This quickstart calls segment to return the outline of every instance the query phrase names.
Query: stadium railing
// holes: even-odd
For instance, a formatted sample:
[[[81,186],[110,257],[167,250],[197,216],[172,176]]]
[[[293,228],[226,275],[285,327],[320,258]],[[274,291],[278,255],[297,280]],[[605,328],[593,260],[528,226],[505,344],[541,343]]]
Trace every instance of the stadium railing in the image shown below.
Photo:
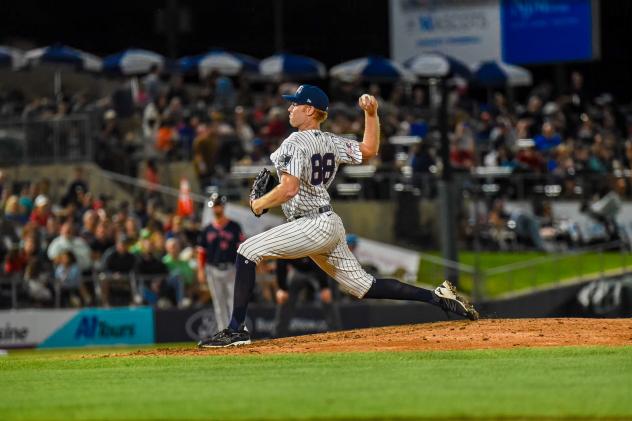
[[[30,119],[26,118],[0,121],[0,164],[31,163],[54,163],[92,161],[94,156],[93,143],[93,133],[88,116],[84,115],[76,115],[67,117],[48,119]]]

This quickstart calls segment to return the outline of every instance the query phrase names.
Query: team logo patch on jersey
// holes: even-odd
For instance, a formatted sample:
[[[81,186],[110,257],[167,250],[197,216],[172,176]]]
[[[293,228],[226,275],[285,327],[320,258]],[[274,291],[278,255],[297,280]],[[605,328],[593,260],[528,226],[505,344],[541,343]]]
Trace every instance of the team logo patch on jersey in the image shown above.
[[[279,162],[282,166],[287,167],[287,166],[290,162],[292,158],[292,156],[287,154],[283,154],[285,155],[281,155],[279,159]]]

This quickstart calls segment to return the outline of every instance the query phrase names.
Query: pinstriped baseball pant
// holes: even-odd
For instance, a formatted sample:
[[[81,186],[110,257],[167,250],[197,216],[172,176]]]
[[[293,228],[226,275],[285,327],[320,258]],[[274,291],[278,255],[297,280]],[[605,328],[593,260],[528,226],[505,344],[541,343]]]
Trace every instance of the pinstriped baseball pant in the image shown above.
[[[358,298],[362,298],[370,288],[374,280],[372,276],[365,272],[355,257],[347,246],[345,229],[339,216],[333,212],[327,212],[313,217],[303,217],[276,227],[247,239],[238,249],[238,253],[257,264],[265,258],[274,258],[293,259],[308,256],[324,271],[341,285],[341,288]]]

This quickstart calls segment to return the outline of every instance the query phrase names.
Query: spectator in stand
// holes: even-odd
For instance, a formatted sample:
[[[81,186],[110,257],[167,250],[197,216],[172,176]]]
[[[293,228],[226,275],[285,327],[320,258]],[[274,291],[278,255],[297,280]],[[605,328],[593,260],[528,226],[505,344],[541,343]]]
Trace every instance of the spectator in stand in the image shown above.
[[[153,244],[149,238],[145,238],[140,241],[140,253],[137,258],[134,271],[139,281],[142,299],[145,302],[150,305],[155,305],[161,307],[169,307],[169,302],[166,297],[167,293],[165,281],[168,271],[166,267],[158,257],[156,257]]]
[[[102,273],[99,275],[101,291],[101,298],[103,305],[110,306],[110,292],[112,284],[119,284],[122,282],[126,282],[128,288],[129,286],[130,277],[136,266],[136,256],[129,252],[130,241],[124,234],[120,234],[117,238],[115,245],[107,249],[103,254],[100,265]]]
[[[241,142],[242,148],[248,155],[253,151],[253,147],[252,142],[255,136],[254,131],[248,122],[246,110],[241,106],[237,106],[234,111],[235,129],[235,133]]]
[[[198,233],[194,230],[185,228],[185,219],[179,216],[174,215],[171,221],[171,225],[165,236],[167,240],[174,238],[179,241],[179,245],[183,248],[189,247],[194,245],[197,240]]]
[[[47,196],[42,195],[38,195],[36,198],[34,203],[35,207],[29,218],[30,221],[35,223],[38,227],[42,228],[46,227],[48,219],[52,216],[52,212],[50,210],[50,202]]]
[[[195,138],[200,124],[200,118],[196,115],[191,116],[187,115],[181,123],[177,127],[180,144],[180,155],[184,160],[188,160],[192,158],[193,144]]]
[[[177,132],[175,128],[175,122],[170,115],[168,118],[162,120],[159,128],[156,135],[156,145],[155,143],[156,150],[168,158],[171,158],[174,152],[176,144],[178,140],[177,136]]]
[[[234,87],[231,79],[225,76],[221,76],[216,79],[215,84],[215,98],[213,102],[213,108],[226,112],[235,108],[236,104],[236,95]]]
[[[54,215],[48,218],[46,226],[43,230],[36,226],[36,232],[39,232],[40,234],[41,245],[43,249],[47,249],[54,239],[58,237],[60,232],[61,224],[59,218]],[[35,226],[32,222],[33,226]]]
[[[47,254],[50,260],[58,264],[58,260],[64,251],[71,251],[73,255],[72,258],[76,263],[82,272],[90,270],[92,266],[91,252],[87,243],[80,237],[75,236],[74,227],[72,221],[66,221],[61,226],[59,236],[54,239],[48,247]]]
[[[50,282],[52,271],[52,267],[50,262],[43,251],[39,246],[39,241],[35,235],[30,235],[24,241],[23,247],[24,259],[26,263],[23,274],[24,288],[32,303],[39,305],[44,305],[50,303],[53,297],[52,290],[53,288]]]
[[[146,226],[148,221],[149,217],[147,213],[146,200],[142,197],[138,197],[134,200],[133,209],[133,219],[138,221],[141,226]]]
[[[96,211],[91,209],[84,212],[82,219],[82,224],[79,235],[89,244],[95,239],[95,235],[99,219]]]
[[[20,205],[24,208],[26,213],[29,215],[33,212],[34,204],[33,198],[36,197],[34,190],[34,184],[28,182],[23,184],[20,190],[20,197],[19,201]]]
[[[113,236],[108,221],[104,221],[98,223],[95,229],[95,233],[94,238],[90,241],[88,243],[91,250],[91,254],[92,260],[96,266],[95,269],[99,269],[98,265],[104,253],[114,245]]]
[[[202,128],[200,132],[194,140],[193,149],[193,162],[194,168],[198,176],[201,187],[208,185],[211,181],[211,179],[215,174],[215,165],[219,148],[219,140],[216,125],[212,125],[207,128]]]
[[[534,140],[535,144],[535,150],[542,152],[548,152],[553,149],[560,145],[562,142],[560,135],[556,132],[555,128],[551,122],[545,121],[542,125],[541,133],[535,136]]]
[[[162,89],[160,78],[160,67],[156,64],[152,65],[148,74],[142,79],[142,83],[148,96],[150,101],[154,101],[160,93]]]
[[[180,259],[181,247],[179,240],[175,238],[168,238],[165,244],[166,253],[162,261],[169,271],[169,275],[167,279],[167,283],[175,293],[175,301],[177,306],[186,308],[190,306],[194,290],[194,273],[188,261]]]
[[[63,250],[56,259],[54,267],[54,273],[56,286],[60,291],[62,299],[62,306],[68,303],[73,307],[80,307],[82,303],[87,304],[91,303],[90,296],[85,286],[82,281],[81,271],[77,262],[75,256],[71,250]]]
[[[83,205],[79,199],[79,194],[89,192],[88,184],[85,180],[85,175],[83,167],[77,166],[74,170],[75,175],[73,181],[69,185],[67,191],[62,200],[62,206],[65,206],[69,203],[75,203],[79,206]]]
[[[184,84],[184,78],[180,73],[172,75],[167,93],[167,97],[170,101],[174,98],[178,98],[178,99],[182,104],[187,105],[189,104],[189,96]]]
[[[545,166],[545,162],[541,154],[536,151],[533,142],[527,143],[523,146],[522,146],[516,156],[516,160],[518,167],[524,171],[528,172],[543,173]]]
[[[450,157],[453,167],[457,170],[469,171],[475,164],[474,143],[474,138],[470,127],[466,122],[462,121],[456,124],[451,150]]]
[[[285,111],[280,107],[272,107],[268,114],[268,122],[261,130],[261,134],[266,141],[267,147],[270,152],[274,150],[281,140],[283,138],[287,135],[288,131],[287,116]]]
[[[19,197],[16,195],[12,195],[8,197],[5,203],[4,210],[3,218],[7,221],[9,221],[17,225],[23,225],[27,223],[29,219],[29,215],[25,213],[25,209],[20,205],[19,201]]]

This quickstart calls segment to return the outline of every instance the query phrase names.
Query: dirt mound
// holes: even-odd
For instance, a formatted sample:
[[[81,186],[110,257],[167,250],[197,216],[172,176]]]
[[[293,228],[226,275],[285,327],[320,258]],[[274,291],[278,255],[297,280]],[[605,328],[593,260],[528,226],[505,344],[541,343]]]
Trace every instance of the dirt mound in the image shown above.
[[[560,318],[558,319],[488,319],[475,322],[457,321],[410,325],[357,330],[311,335],[281,339],[256,341],[251,345],[225,349],[197,349],[192,342],[191,348],[173,348],[145,351],[138,351],[128,355],[154,355],[158,356],[183,355],[272,354],[325,352],[400,351],[455,350],[525,347],[609,345],[613,346],[632,345],[632,319],[580,319]]]

